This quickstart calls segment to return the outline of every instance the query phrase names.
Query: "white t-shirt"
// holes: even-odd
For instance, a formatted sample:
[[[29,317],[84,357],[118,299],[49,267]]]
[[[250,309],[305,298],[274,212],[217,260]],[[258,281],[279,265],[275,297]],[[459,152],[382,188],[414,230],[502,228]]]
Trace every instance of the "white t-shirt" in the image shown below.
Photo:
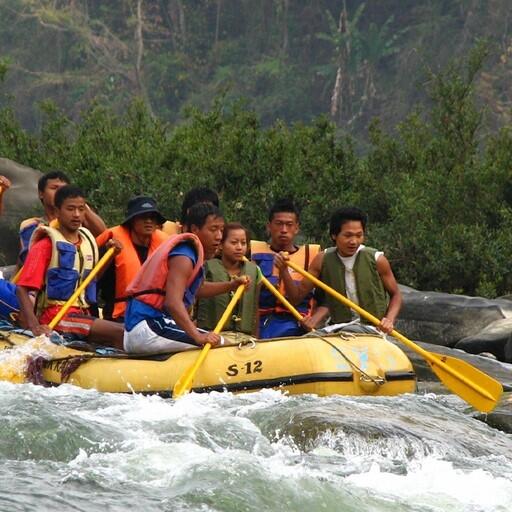
[[[347,297],[353,302],[359,306],[359,302],[357,294],[357,289],[355,276],[353,268],[357,257],[358,252],[365,247],[362,243],[358,248],[355,254],[349,257],[342,257],[337,250],[336,252],[337,256],[345,266],[345,285]],[[382,251],[377,251],[375,254],[375,261],[384,254]],[[359,319],[359,315],[353,310],[351,310],[352,315],[353,319]]]

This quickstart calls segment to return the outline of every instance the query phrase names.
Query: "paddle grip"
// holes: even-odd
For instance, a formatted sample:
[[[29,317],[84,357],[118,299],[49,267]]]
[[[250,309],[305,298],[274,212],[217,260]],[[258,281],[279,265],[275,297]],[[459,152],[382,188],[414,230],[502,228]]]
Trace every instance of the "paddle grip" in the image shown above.
[[[200,353],[200,354],[195,362],[176,382],[173,389],[173,398],[179,398],[184,394],[189,392],[192,386],[193,380],[197,371],[205,359],[211,347],[211,343],[206,343]],[[219,334],[230,316],[236,304],[245,290],[245,284],[240,284],[237,289],[213,331],[214,333]]]
[[[115,248],[110,247],[96,265],[71,296],[62,307],[53,319],[48,323],[50,329],[54,329],[62,319],[74,302],[82,292],[96,276],[99,272],[106,264],[114,254]]]
[[[490,400],[494,400],[494,397],[482,387],[468,379],[445,363],[440,359],[416,344],[395,330],[392,330],[390,334],[426,359],[430,364],[438,366],[455,378],[459,380],[482,396]],[[369,321],[378,327],[380,320],[323,282],[291,261],[286,261],[287,265],[307,278],[314,284],[328,293]]]

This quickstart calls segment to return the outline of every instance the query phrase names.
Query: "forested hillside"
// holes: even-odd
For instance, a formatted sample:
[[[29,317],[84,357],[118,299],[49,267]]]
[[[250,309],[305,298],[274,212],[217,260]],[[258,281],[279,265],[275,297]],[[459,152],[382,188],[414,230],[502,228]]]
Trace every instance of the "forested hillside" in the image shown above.
[[[10,67],[5,88],[15,95],[15,109],[25,127],[33,127],[39,120],[37,101],[52,99],[75,120],[92,99],[97,99],[121,111],[134,96],[142,97],[148,110],[161,119],[174,122],[183,118],[184,109],[189,105],[208,108],[213,98],[221,94],[228,98],[244,97],[266,126],[278,118],[286,121],[309,120],[322,113],[328,114],[340,129],[366,140],[368,121],[377,115],[385,126],[393,126],[406,115],[417,102],[425,98],[423,87],[427,69],[437,71],[453,59],[463,58],[478,38],[488,38],[493,53],[477,83],[479,96],[488,107],[494,126],[510,121],[512,40],[510,29],[510,3],[505,0],[394,0],[362,2],[358,0],[94,0],[3,0],[0,4],[0,56]]]
[[[205,183],[219,191],[227,218],[243,220],[259,238],[265,236],[266,209],[275,197],[292,196],[302,208],[302,238],[328,243],[326,226],[331,210],[343,204],[355,204],[370,212],[369,243],[386,251],[401,282],[419,288],[493,296],[512,293],[512,134],[510,119],[512,42],[508,31],[509,7],[506,1],[302,1],[279,0],[215,1],[155,0],[79,1],[6,0],[0,3],[0,155],[44,171],[60,167],[87,191],[89,199],[109,223],[120,222],[129,196],[143,192],[155,196],[170,219],[177,215],[182,196],[190,187]]]

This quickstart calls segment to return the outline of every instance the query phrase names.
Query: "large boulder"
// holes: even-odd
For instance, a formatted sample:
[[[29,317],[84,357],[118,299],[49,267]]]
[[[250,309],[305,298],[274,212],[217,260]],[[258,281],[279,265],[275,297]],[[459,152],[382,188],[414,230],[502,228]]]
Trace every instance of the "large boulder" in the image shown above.
[[[422,292],[401,285],[404,302],[400,315],[396,323],[396,329],[410,338],[438,345],[453,347],[461,340],[476,336],[493,323],[507,319],[511,319],[511,321],[496,325],[493,334],[499,332],[500,339],[505,339],[505,332],[512,332],[512,301],[502,298],[493,300],[475,297],[435,292]]]
[[[5,264],[15,263],[19,249],[19,243],[17,233],[20,221],[27,217],[37,214],[40,209],[40,203],[38,199],[37,188],[37,183],[42,173],[32,168],[25,166],[6,158],[0,158],[0,174],[9,178],[12,184],[11,188],[4,194],[4,212],[0,220],[0,235],[2,242],[0,264]]]
[[[498,360],[512,363],[512,318],[504,318],[491,323],[477,333],[463,338],[456,343],[455,348],[460,349],[472,354],[490,353],[494,355]]]

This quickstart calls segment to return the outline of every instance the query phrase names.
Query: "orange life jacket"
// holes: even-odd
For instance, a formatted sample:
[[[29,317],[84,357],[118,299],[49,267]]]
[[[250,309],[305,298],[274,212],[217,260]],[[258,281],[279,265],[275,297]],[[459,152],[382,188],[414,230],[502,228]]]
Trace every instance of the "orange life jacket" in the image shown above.
[[[204,250],[198,237],[191,233],[183,233],[183,234],[172,236],[165,240],[157,249],[146,261],[142,266],[131,283],[127,286],[126,294],[156,309],[161,310],[163,309],[166,291],[166,283],[169,270],[168,263],[170,251],[179,244],[187,241],[193,244],[198,257],[192,273],[187,283],[187,289],[185,293],[185,303],[192,302],[195,290],[191,290],[190,288],[199,273],[201,272],[204,261]]]
[[[115,268],[115,289],[114,306],[112,314],[113,319],[125,316],[126,302],[128,299],[126,292],[128,286],[135,276],[142,265],[130,235],[130,230],[124,226],[120,225],[112,228],[108,229],[98,236],[96,240],[99,246],[103,246],[106,242],[112,238],[119,240],[123,247],[122,251],[116,255],[114,262]],[[148,259],[156,250],[169,236],[157,229],[151,236],[150,244],[148,250]]]
[[[274,257],[275,253],[266,242],[251,240],[251,258],[260,268],[264,276],[285,296],[286,292],[284,285],[279,278],[279,271],[274,264]],[[273,313],[289,313],[289,310],[283,305],[263,286],[260,292],[259,310],[260,316],[267,315]],[[299,247],[297,251],[289,254],[290,260],[307,271],[310,263],[320,250],[320,246],[316,244],[308,244]],[[308,294],[300,304],[296,305],[296,309],[305,316],[310,312],[312,305],[312,294]],[[292,278],[296,283],[302,280],[302,275],[291,269],[289,269]]]

